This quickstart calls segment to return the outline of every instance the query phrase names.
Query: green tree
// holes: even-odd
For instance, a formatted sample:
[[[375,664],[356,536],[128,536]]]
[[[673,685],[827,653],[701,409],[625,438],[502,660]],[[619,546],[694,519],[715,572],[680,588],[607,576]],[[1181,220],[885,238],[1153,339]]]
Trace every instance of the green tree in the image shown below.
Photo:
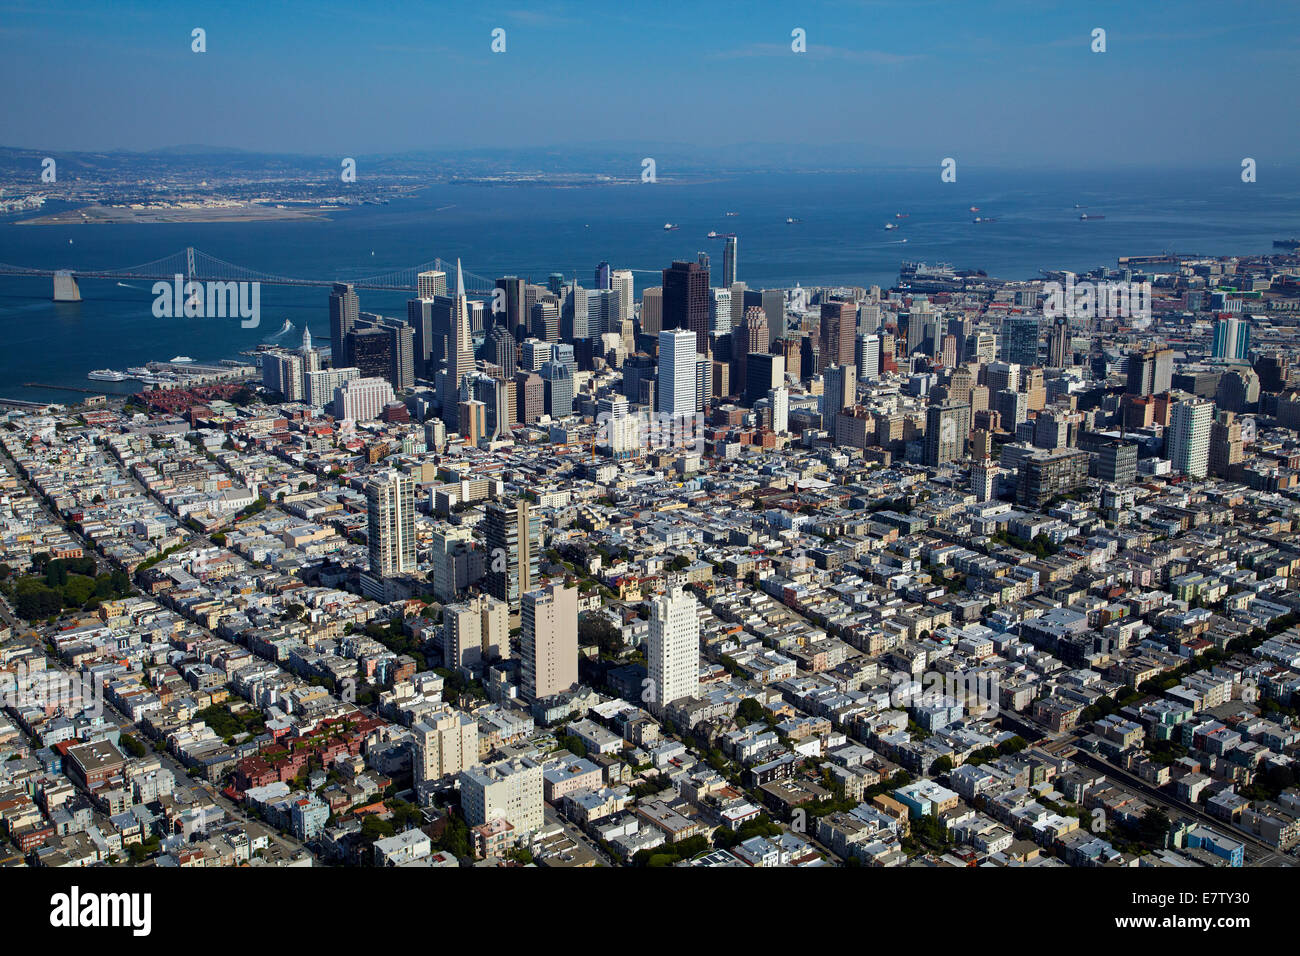
[[[1164,811],[1158,808],[1152,807],[1145,812],[1138,826],[1139,836],[1146,843],[1157,846],[1163,847],[1170,829],[1170,819]]]
[[[768,712],[756,698],[744,698],[738,708],[736,714],[736,722],[741,726],[764,721]]]

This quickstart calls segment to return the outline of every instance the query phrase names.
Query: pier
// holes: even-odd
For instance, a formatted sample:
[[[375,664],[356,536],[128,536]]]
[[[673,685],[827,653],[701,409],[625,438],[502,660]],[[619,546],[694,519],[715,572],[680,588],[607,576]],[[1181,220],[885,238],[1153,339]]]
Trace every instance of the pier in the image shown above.
[[[99,389],[95,389],[83,387],[32,382],[25,382],[21,384],[26,388],[37,388],[51,390],[69,391],[88,394],[101,395],[118,394]]]

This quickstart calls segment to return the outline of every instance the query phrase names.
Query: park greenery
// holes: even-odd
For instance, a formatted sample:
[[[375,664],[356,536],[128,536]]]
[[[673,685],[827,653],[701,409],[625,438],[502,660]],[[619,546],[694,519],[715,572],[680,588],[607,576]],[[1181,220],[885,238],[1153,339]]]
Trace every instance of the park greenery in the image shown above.
[[[17,576],[9,565],[0,563],[0,589],[11,602],[16,612],[28,621],[56,616],[64,610],[94,610],[101,601],[124,597],[132,593],[129,575],[120,570],[96,574],[97,564],[93,558],[65,558],[51,559],[47,553],[33,556],[34,573]]]

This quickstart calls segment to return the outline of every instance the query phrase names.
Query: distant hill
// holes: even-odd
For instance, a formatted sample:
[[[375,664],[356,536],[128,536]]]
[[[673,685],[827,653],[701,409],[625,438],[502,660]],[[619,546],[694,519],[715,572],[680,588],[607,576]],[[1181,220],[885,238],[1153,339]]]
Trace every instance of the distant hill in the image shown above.
[[[559,147],[506,149],[478,147],[351,155],[371,174],[402,177],[428,177],[431,181],[512,173],[586,174],[625,177],[639,172],[642,157],[655,157],[660,176],[700,175],[733,171],[852,170],[869,168],[846,162],[856,151],[822,143],[797,146],[762,144],[713,148],[674,143],[633,142]],[[335,174],[342,156],[264,152],[200,144],[182,144],[146,151],[70,151],[0,146],[0,178],[22,177],[39,168],[42,157],[55,156],[62,172],[88,179],[170,175],[201,179],[262,175],[315,177]]]

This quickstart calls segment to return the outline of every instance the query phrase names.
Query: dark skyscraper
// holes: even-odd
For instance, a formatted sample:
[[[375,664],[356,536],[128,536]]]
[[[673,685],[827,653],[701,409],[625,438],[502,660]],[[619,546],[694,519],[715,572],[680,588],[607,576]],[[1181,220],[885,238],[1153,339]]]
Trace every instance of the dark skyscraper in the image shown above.
[[[821,304],[819,346],[820,366],[837,365],[850,366],[855,365],[856,303],[837,300],[832,300]]]
[[[493,315],[494,322],[503,322],[517,341],[527,337],[525,302],[525,283],[523,279],[511,275],[496,280],[496,288],[504,290],[503,315]]]
[[[744,394],[747,380],[747,364],[746,357],[751,353],[767,352],[768,347],[769,333],[766,315],[760,307],[751,307],[746,310],[744,320],[731,332],[731,347],[730,352],[733,365],[733,370],[731,374],[733,390],[738,394]]]
[[[374,377],[391,381],[393,358],[392,338],[385,330],[375,327],[352,329],[345,337],[345,349],[346,361],[344,365],[358,368],[362,377]]]
[[[964,316],[949,317],[947,324],[947,332],[955,337],[957,358],[959,362],[965,359],[968,347],[967,343],[970,336],[970,321]]]
[[[607,261],[603,261],[596,267],[595,274],[595,290],[607,290],[611,288],[611,267]]]
[[[1261,390],[1268,392],[1280,392],[1286,388],[1289,371],[1289,357],[1283,353],[1275,352],[1261,355],[1255,361],[1254,368],[1260,379]]]
[[[924,451],[924,459],[926,466],[935,467],[959,459],[965,455],[965,449],[970,430],[971,409],[967,404],[944,404],[928,406]]]
[[[408,323],[414,328],[414,362],[417,376],[433,379],[454,351],[453,339],[456,310],[456,297],[447,295],[438,295],[431,299],[409,300],[408,305]]]
[[[508,377],[513,376],[516,364],[516,343],[509,331],[502,325],[493,325],[486,337],[482,355],[486,360],[500,367],[504,375]]]
[[[1126,369],[1126,392],[1133,395],[1146,396],[1168,392],[1172,385],[1173,351],[1168,348],[1152,348],[1131,352]]]
[[[400,320],[362,312],[350,336],[362,331],[377,329],[389,338],[388,352],[390,364],[388,370],[380,376],[388,379],[396,392],[414,386],[415,366],[414,329],[407,323]],[[348,349],[348,337],[345,337],[345,353]]]
[[[818,341],[814,336],[808,334],[801,337],[800,360],[799,378],[807,380],[820,373],[823,366],[820,359],[820,349]]]
[[[506,503],[493,502],[488,505],[482,524],[486,546],[490,555],[488,571],[484,579],[484,590],[489,594],[507,603],[512,610],[518,608],[522,594],[530,590],[538,575],[541,544],[541,516],[532,512],[526,500]]]
[[[416,298],[407,301],[407,321],[413,330],[413,363],[415,377],[426,378],[429,374],[429,364],[432,346],[433,324],[433,300]]]
[[[779,385],[784,362],[784,357],[766,352],[752,352],[745,356],[745,386],[742,395],[743,404],[751,408],[757,400],[767,397],[769,390]]]
[[[697,337],[697,350],[701,353],[707,352],[709,332],[709,271],[695,262],[675,261],[670,268],[663,270],[662,330],[684,328],[695,332]]]
[[[353,328],[359,315],[359,299],[352,284],[344,283],[335,283],[332,289],[329,302],[332,363],[334,367],[345,367],[345,337]]]
[[[1055,319],[1050,331],[1049,346],[1049,367],[1056,368],[1062,368],[1072,364],[1072,358],[1070,346],[1071,340],[1071,334],[1068,317],[1061,316]]]
[[[1000,331],[1001,360],[1009,363],[1030,366],[1038,364],[1040,325],[1040,318],[1035,315],[1008,315],[1003,319]]]

